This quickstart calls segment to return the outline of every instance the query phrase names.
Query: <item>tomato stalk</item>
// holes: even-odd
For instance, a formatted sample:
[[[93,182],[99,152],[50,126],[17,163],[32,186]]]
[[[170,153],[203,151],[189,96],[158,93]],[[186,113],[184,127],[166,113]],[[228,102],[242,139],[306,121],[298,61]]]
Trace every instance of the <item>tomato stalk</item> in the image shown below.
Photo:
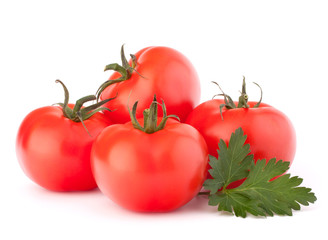
[[[96,103],[86,107],[83,107],[83,104],[90,101],[96,100],[96,96],[94,95],[89,95],[81,98],[77,100],[72,110],[68,105],[69,99],[69,92],[67,88],[63,82],[57,79],[55,82],[61,84],[64,90],[65,97],[64,102],[65,103],[56,103],[61,106],[63,111],[63,115],[67,118],[75,122],[81,122],[84,127],[89,134],[90,136],[90,134],[83,122],[91,117],[96,113],[104,110],[111,111],[110,109],[105,107],[101,107],[102,105],[115,98],[110,98]]]
[[[144,126],[141,126],[136,117],[136,111],[137,109],[138,101],[135,102],[131,110],[128,108],[132,124],[133,124],[134,128],[138,129],[146,133],[150,134],[158,131],[163,129],[165,126],[168,119],[168,118],[172,117],[176,118],[180,121],[179,117],[175,115],[167,115],[166,107],[164,102],[162,99],[162,104],[160,104],[162,108],[163,112],[163,116],[161,121],[157,126],[158,118],[158,105],[159,103],[157,102],[156,95],[154,95],[154,97],[149,109],[145,109],[143,112],[144,122]]]
[[[131,54],[130,55],[130,56],[132,60],[132,66],[129,65],[128,61],[125,56],[124,49],[124,43],[121,48],[121,57],[122,65],[117,64],[119,63],[114,63],[106,65],[104,71],[113,70],[119,73],[120,73],[121,77],[117,79],[105,81],[98,89],[96,93],[96,96],[97,102],[99,98],[104,89],[113,84],[116,83],[124,81],[130,79],[133,72],[134,71],[135,71],[141,76],[135,69],[137,65],[137,60],[135,55]]]
[[[241,94],[239,97],[238,105],[236,107],[236,105],[230,96],[224,93],[219,84],[213,81],[212,82],[217,85],[222,93],[214,95],[213,98],[214,98],[217,96],[223,96],[224,98],[225,103],[220,105],[220,112],[222,120],[223,120],[223,118],[222,111],[224,107],[227,109],[246,108],[250,108],[250,106],[248,104],[248,100],[249,98],[246,92],[246,86],[245,77],[243,77],[243,81]],[[261,88],[258,83],[253,82],[254,84],[260,88],[261,94],[260,100],[252,107],[255,108],[256,108],[260,106],[262,99],[263,92]]]

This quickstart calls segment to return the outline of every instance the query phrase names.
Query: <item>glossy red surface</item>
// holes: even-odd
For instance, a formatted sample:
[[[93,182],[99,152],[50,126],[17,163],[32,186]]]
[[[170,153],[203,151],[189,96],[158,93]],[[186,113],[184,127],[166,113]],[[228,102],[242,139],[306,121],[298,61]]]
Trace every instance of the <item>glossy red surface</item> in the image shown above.
[[[130,118],[127,106],[131,107],[137,100],[139,102],[137,114],[137,118],[142,117],[143,110],[149,107],[155,93],[159,102],[163,99],[166,105],[168,114],[174,114],[179,116],[183,123],[187,116],[199,102],[200,98],[200,83],[196,71],[189,60],[179,52],[171,48],[165,47],[149,47],[139,51],[135,55],[137,59],[137,66],[130,79],[108,86],[102,93],[100,99],[105,99],[117,96],[113,101],[108,102],[105,106],[116,111],[110,112],[105,112],[106,116],[115,123],[125,123],[131,120]],[[112,80],[121,77],[120,73],[114,72],[110,78]],[[162,116],[162,111],[159,110],[160,116]]]

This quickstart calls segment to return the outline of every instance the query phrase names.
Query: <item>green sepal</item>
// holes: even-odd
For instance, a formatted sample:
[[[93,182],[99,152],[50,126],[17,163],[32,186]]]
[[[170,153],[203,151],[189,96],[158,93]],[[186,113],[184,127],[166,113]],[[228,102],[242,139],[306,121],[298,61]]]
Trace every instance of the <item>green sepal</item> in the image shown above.
[[[122,76],[120,77],[112,80],[108,80],[101,84],[101,85],[98,89],[95,95],[96,95],[97,102],[98,101],[102,92],[109,86],[113,84],[125,81],[131,78],[131,76],[134,71],[139,75],[142,77],[144,77],[138,73],[135,68],[137,67],[137,60],[135,55],[131,54],[130,54],[132,61],[132,66],[129,65],[128,61],[125,56],[124,49],[124,43],[121,47],[121,51],[120,53],[121,57],[122,65],[121,65],[117,63],[109,64],[105,66],[104,71],[112,70],[117,72]]]
[[[129,107],[128,106],[128,110],[130,115],[131,121],[134,127],[134,128],[138,129],[142,131],[144,131],[144,128],[141,126],[136,117],[136,113],[138,102],[139,101],[136,101],[133,106],[131,111]],[[147,117],[146,120],[148,119]]]
[[[249,98],[246,92],[246,86],[245,77],[243,77],[243,81],[241,94],[239,97],[238,105],[236,106],[234,102],[230,96],[224,93],[219,84],[213,81],[211,82],[217,85],[222,93],[214,95],[212,99],[218,96],[223,96],[224,98],[224,102],[226,103],[219,105],[221,118],[223,120],[223,115],[222,113],[224,108],[228,109],[243,108],[250,108],[250,106],[248,104],[248,100]],[[262,100],[263,92],[261,88],[258,84],[254,82],[254,84],[258,86],[260,88],[261,94],[260,100],[252,107],[255,108],[256,108],[260,106]]]
[[[261,93],[260,100],[252,107],[255,108],[259,107],[262,101],[263,93],[262,89],[259,84],[258,84],[254,82],[253,82],[255,85],[259,87]]]
[[[162,99],[162,104],[161,104],[163,112],[163,116],[161,121],[157,126],[158,116],[158,103],[155,94],[154,97],[149,109],[145,109],[143,112],[144,122],[144,126],[142,127],[138,121],[136,117],[136,114],[138,101],[135,102],[131,111],[128,106],[128,109],[130,116],[132,124],[135,128],[140,130],[146,133],[151,134],[161,130],[165,127],[167,120],[172,117],[176,118],[180,121],[179,117],[175,115],[168,115],[167,117],[166,107],[164,102]]]
[[[85,97],[84,97],[76,101],[76,103],[73,109],[73,114],[78,112],[82,107],[84,103],[91,101],[96,100],[96,97],[94,95],[90,95]]]
[[[68,105],[69,99],[69,92],[67,88],[63,82],[59,80],[56,80],[56,83],[60,83],[62,86],[64,90],[65,96],[64,103],[57,103],[57,105],[61,106],[63,111],[63,115],[67,118],[75,122],[82,122],[85,128],[85,126],[83,122],[92,116],[96,113],[105,110],[112,111],[109,109],[101,106],[109,101],[114,99],[115,97],[104,100],[88,106],[87,107],[83,107],[84,104],[88,102],[96,100],[96,96],[94,95],[89,95],[85,97],[83,97],[76,101],[75,105],[74,106],[72,110]]]

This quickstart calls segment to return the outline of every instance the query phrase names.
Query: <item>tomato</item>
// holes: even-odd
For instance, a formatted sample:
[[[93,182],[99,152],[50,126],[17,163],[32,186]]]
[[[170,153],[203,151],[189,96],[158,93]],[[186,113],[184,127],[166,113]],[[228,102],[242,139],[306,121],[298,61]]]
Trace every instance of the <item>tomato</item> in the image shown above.
[[[178,115],[182,123],[195,106],[199,103],[200,97],[200,83],[196,71],[190,61],[184,55],[169,47],[148,47],[141,50],[134,55],[135,61],[130,60],[129,65],[126,63],[124,68],[131,69],[127,72],[128,76],[117,82],[114,79],[120,79],[124,73],[124,70],[113,73],[105,85],[109,85],[101,93],[100,98],[101,100],[117,96],[115,100],[108,102],[105,106],[116,111],[110,112],[105,112],[105,114],[113,123],[125,123],[131,120],[127,108],[128,102],[132,105],[135,101],[139,101],[140,109],[147,109],[155,93],[159,99],[165,99],[168,114],[174,114]],[[117,65],[108,65],[108,69],[116,70]],[[136,116],[142,118],[142,111],[137,111]],[[159,115],[162,116],[162,112],[159,108]],[[122,59],[122,62],[126,61],[125,56]],[[123,56],[124,55],[123,46],[122,47]],[[134,65],[134,70],[130,67]]]
[[[102,112],[97,112],[89,118],[84,120],[83,123],[74,121],[64,116],[63,107],[57,106],[47,106],[35,110],[29,113],[25,118],[21,124],[17,135],[16,146],[17,157],[23,170],[30,179],[44,188],[55,191],[76,191],[93,189],[97,186],[91,171],[90,158],[91,148],[94,140],[101,131],[111,123],[106,118]],[[75,105],[69,104],[65,107],[72,109]]]
[[[237,128],[241,127],[247,136],[246,143],[250,144],[251,154],[254,154],[254,160],[265,159],[268,161],[272,158],[280,160],[292,162],[296,151],[296,138],[295,131],[291,122],[285,114],[271,106],[264,103],[246,102],[249,106],[246,108],[243,107],[239,108],[228,109],[224,100],[218,99],[214,99],[203,103],[196,107],[188,117],[186,122],[194,127],[201,133],[205,140],[209,150],[209,154],[218,158],[218,143],[222,138],[227,144],[231,135]],[[220,105],[222,109],[222,116],[220,110]],[[232,187],[237,186],[240,182],[236,185],[235,183]],[[257,108],[253,106],[258,105]]]
[[[117,124],[107,127],[96,139],[93,145],[91,156],[91,164],[94,175],[99,188],[103,193],[119,205],[127,209],[140,212],[165,212],[174,210],[182,206],[191,200],[200,190],[206,176],[206,170],[208,155],[207,147],[205,141],[198,131],[189,125],[181,123],[173,119],[168,119],[165,126],[160,130],[149,133],[143,131],[149,127],[142,129],[140,126],[144,123],[141,118],[136,121],[140,122],[139,129],[136,129],[135,123],[131,122],[123,124]],[[153,121],[159,125],[163,118]],[[147,125],[152,125],[149,120]]]

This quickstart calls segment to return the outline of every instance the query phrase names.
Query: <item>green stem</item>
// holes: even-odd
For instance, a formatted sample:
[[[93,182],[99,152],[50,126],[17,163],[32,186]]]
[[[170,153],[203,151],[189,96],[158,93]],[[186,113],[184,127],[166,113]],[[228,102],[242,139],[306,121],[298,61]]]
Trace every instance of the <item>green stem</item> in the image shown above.
[[[82,122],[83,126],[85,127],[84,123],[83,122],[92,116],[96,113],[100,111],[106,110],[110,111],[110,109],[102,107],[101,106],[109,101],[114,99],[115,97],[101,101],[83,108],[83,104],[84,104],[88,102],[96,100],[96,96],[94,95],[89,95],[85,97],[83,97],[76,101],[76,102],[73,109],[72,109],[68,106],[69,98],[69,92],[67,88],[63,82],[59,80],[54,81],[61,84],[64,90],[65,96],[64,103],[58,103],[62,108],[63,114],[65,117],[75,122]]]
[[[213,98],[217,96],[222,96],[224,97],[224,101],[225,103],[220,105],[220,114],[223,121],[223,114],[222,114],[224,106],[226,109],[245,108],[249,108],[248,102],[249,98],[246,92],[246,86],[245,77],[243,77],[243,81],[241,94],[239,97],[238,105],[236,106],[234,102],[230,96],[224,93],[218,83],[214,82],[213,83],[217,85],[222,93],[214,95]],[[260,106],[262,99],[263,93],[261,88],[258,84],[254,82],[254,84],[258,86],[260,88],[261,94],[260,100],[252,107],[255,108],[256,108]]]
[[[242,91],[240,97],[239,96],[238,108],[249,108],[249,105],[247,104],[248,100],[248,96],[246,92],[246,86],[245,77],[243,77]]]
[[[96,93],[97,102],[102,92],[109,86],[113,84],[121,82],[130,79],[132,74],[134,71],[138,73],[141,76],[136,70],[137,62],[136,56],[132,54],[130,54],[132,61],[132,66],[129,65],[128,61],[125,56],[124,49],[124,43],[121,47],[121,54],[120,52],[121,57],[122,65],[121,65],[117,63],[109,64],[105,66],[104,71],[112,70],[117,72],[122,76],[120,77],[112,80],[108,80],[101,84]]]
[[[133,105],[132,111],[128,108],[130,115],[131,121],[134,127],[135,128],[149,134],[154,133],[161,130],[165,127],[168,118],[172,117],[176,118],[180,121],[179,117],[175,115],[171,115],[167,116],[166,107],[164,101],[162,101],[163,117],[160,123],[157,126],[158,118],[158,103],[156,99],[156,95],[154,95],[154,97],[149,109],[145,109],[143,113],[144,121],[144,126],[142,127],[138,121],[136,117],[136,113],[138,101]]]

